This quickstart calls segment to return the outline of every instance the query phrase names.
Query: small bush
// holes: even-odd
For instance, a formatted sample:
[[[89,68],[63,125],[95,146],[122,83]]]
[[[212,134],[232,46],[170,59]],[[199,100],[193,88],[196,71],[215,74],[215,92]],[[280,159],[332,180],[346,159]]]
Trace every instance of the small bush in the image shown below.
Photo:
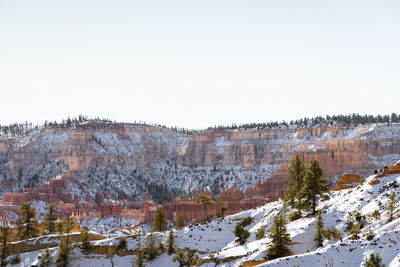
[[[240,224],[244,227],[248,226],[249,225],[253,222],[253,217],[249,217],[251,216],[247,217],[246,217],[241,220]]]
[[[337,240],[342,238],[343,233],[338,230],[337,228],[333,227],[327,227],[329,228],[325,229],[325,234],[326,238],[330,240],[333,239]]]
[[[250,235],[250,232],[248,230],[244,229],[240,222],[235,227],[234,233],[237,238],[238,238],[237,240],[241,245],[245,244]]]
[[[117,245],[117,249],[120,250],[122,250],[126,249],[127,245],[127,242],[125,238],[121,238],[123,239],[120,239]]]
[[[288,220],[291,221],[291,222],[302,218],[302,215],[300,211],[296,211],[292,212],[288,217]]]
[[[378,210],[374,210],[370,215],[370,217],[375,219],[378,220],[381,218],[381,214]]]
[[[375,236],[376,235],[372,232],[369,232],[366,237],[366,240],[371,241]]]
[[[179,266],[186,266],[190,267],[195,266],[198,261],[199,261],[199,257],[193,252],[195,251],[190,250],[185,254],[186,253],[182,250],[178,250],[172,260],[174,262],[178,261],[179,262]]]
[[[261,226],[257,231],[256,236],[256,240],[259,240],[265,237],[265,226]]]
[[[356,224],[357,225],[354,225],[349,233],[350,239],[354,240],[358,240],[360,238],[359,235],[361,233],[360,229],[360,225]]]
[[[364,267],[385,267],[385,264],[382,264],[382,259],[379,254],[380,253],[373,254],[375,253],[371,253],[369,258],[368,259],[364,264]]]
[[[11,264],[14,265],[20,264],[21,260],[20,255],[16,254],[18,255],[13,256],[10,261]]]

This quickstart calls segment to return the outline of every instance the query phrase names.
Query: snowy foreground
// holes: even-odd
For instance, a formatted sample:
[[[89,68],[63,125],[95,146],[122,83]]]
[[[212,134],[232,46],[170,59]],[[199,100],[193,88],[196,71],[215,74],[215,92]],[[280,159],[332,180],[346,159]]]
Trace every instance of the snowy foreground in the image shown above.
[[[368,177],[361,185],[355,188],[332,192],[329,200],[320,203],[319,209],[323,208],[324,227],[335,227],[344,233],[342,240],[325,240],[323,247],[317,248],[312,240],[315,233],[316,218],[304,218],[288,223],[288,228],[293,244],[289,247],[294,255],[267,262],[265,258],[270,241],[268,237],[259,240],[255,240],[255,234],[261,226],[266,226],[266,232],[270,229],[274,216],[283,210],[283,202],[273,202],[260,207],[205,224],[197,225],[174,231],[176,249],[195,249],[203,263],[201,266],[243,266],[251,262],[255,266],[309,266],[363,266],[363,261],[367,259],[371,252],[378,252],[382,258],[387,267],[400,266],[400,217],[387,224],[387,215],[385,209],[389,193],[394,190],[398,200],[400,193],[400,174],[377,178],[380,183],[373,185],[368,184],[375,176]],[[136,256],[132,254],[124,256],[108,256],[104,254],[84,254],[77,247],[74,251],[74,259],[71,266],[132,266],[132,262]],[[380,219],[369,219],[366,225],[361,231],[360,240],[350,240],[345,230],[347,213],[357,210],[368,217],[374,210],[379,210],[382,215]],[[251,215],[254,219],[252,224],[246,227],[251,234],[245,245],[239,245],[233,233],[235,226],[240,219]],[[172,262],[172,256],[164,253],[152,262],[147,262],[145,266],[178,266],[177,262]],[[35,251],[21,254],[21,266],[29,266],[38,264],[37,257],[41,251]],[[119,241],[116,237],[92,242],[94,245],[107,247],[116,246]],[[126,237],[127,243],[126,252],[135,250],[139,238],[136,236]],[[376,235],[371,241],[366,240],[366,234],[372,232]],[[163,242],[167,240],[168,232],[159,233]],[[52,253],[56,258],[57,248],[52,248]],[[141,236],[142,244],[145,237]],[[290,208],[285,211],[291,213]]]

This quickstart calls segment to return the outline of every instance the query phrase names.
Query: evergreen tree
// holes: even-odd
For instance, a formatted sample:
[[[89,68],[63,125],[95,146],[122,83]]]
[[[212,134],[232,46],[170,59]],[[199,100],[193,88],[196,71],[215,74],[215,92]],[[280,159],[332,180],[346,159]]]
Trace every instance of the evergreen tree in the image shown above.
[[[161,207],[157,209],[153,224],[153,230],[156,231],[161,231],[165,230],[165,229],[167,225],[167,220],[162,207],[161,209]]]
[[[5,219],[2,226],[0,226],[0,249],[1,263],[0,267],[3,267],[7,265],[8,263],[6,260],[8,256],[8,242],[10,234],[10,229],[8,224],[6,220]]]
[[[25,202],[21,205],[20,209],[21,215],[21,238],[24,239],[37,236],[38,232],[38,229],[36,228],[37,224],[37,222],[35,219],[36,214],[35,209],[35,208],[31,206],[31,202]]]
[[[186,255],[184,250],[178,250],[174,256],[173,258],[173,262],[174,262],[178,261],[180,267],[190,267],[195,266],[199,258],[192,250],[187,251]]]
[[[253,222],[253,217],[249,217],[251,216],[243,218],[242,219],[242,220],[236,224],[234,232],[235,236],[238,237],[237,242],[238,240],[241,245],[245,244],[250,235],[250,232],[243,228],[249,225]]]
[[[259,240],[264,238],[265,236],[265,226],[261,226],[257,231],[256,234],[256,240]]]
[[[296,154],[296,155],[292,160],[289,166],[288,171],[288,176],[287,178],[283,180],[283,184],[286,191],[286,198],[290,199],[298,197],[297,196],[297,195],[301,190],[303,186],[304,182],[304,177],[306,170],[304,163],[301,161],[298,154]]]
[[[58,215],[56,209],[56,205],[53,203],[52,203],[48,205],[44,208],[47,210],[44,220],[46,225],[47,230],[47,234],[51,234],[51,233],[55,232],[55,222],[57,221],[58,217]]]
[[[84,226],[81,231],[81,240],[82,244],[81,245],[82,249],[86,251],[90,249],[91,246],[90,241],[90,235],[89,228],[86,226]]]
[[[180,229],[184,227],[185,225],[185,218],[183,214],[181,214],[183,213],[179,214],[177,221],[177,225],[176,225],[178,229]]]
[[[360,238],[359,235],[361,233],[360,226],[359,224],[354,224],[352,228],[349,233],[350,239],[355,240],[359,239]]]
[[[147,259],[151,261],[157,257],[158,253],[157,251],[156,238],[155,234],[153,232],[149,232],[151,233],[147,235],[146,240],[146,245],[145,252],[146,250]]]
[[[170,228],[169,235],[167,242],[167,251],[170,256],[174,251],[175,250],[174,247],[174,239],[173,230],[171,229]]]
[[[145,266],[146,258],[145,252],[142,247],[141,242],[140,236],[136,247],[137,255],[137,256],[134,262],[134,267],[143,267]]]
[[[72,248],[70,239],[69,234],[66,236],[62,236],[60,239],[60,241],[58,251],[58,256],[56,261],[56,265],[59,267],[66,267],[69,265],[70,259],[70,252]]]
[[[370,217],[375,219],[376,220],[380,220],[381,216],[381,212],[380,214],[379,210],[376,209],[375,211],[370,214]]]
[[[250,235],[250,232],[243,227],[239,222],[238,224],[236,224],[234,232],[235,236],[239,239],[236,240],[242,245],[245,244]]]
[[[56,221],[56,229],[59,234],[63,234],[64,230],[63,222],[62,221],[58,221],[57,223]]]
[[[65,217],[62,221],[63,228],[65,229],[66,236],[62,236],[60,239],[58,254],[58,257],[56,262],[57,266],[61,267],[65,267],[68,266],[70,259],[70,252],[72,248],[71,242],[70,235],[73,225],[73,220],[72,216],[70,217]]]
[[[285,256],[290,254],[292,252],[286,247],[291,243],[290,236],[287,232],[286,223],[285,219],[282,215],[278,215],[274,217],[274,223],[268,235],[272,240],[272,244],[269,246],[267,255],[268,259],[274,259]]]
[[[371,253],[369,259],[364,263],[364,267],[385,267],[386,265],[382,263],[382,259],[379,254],[380,253],[373,254],[375,253]]]
[[[214,202],[209,195],[203,194],[197,198],[197,202],[200,203],[202,203],[204,208],[204,222],[208,221],[207,220],[207,205],[213,205],[214,203]]]
[[[225,214],[225,213],[227,210],[227,205],[225,201],[218,201],[218,205],[216,206],[218,206],[216,212],[216,217],[219,218],[223,218]]]
[[[40,255],[40,266],[42,267],[49,267],[51,264],[53,260],[53,258],[49,250],[49,248],[46,248]]]
[[[65,217],[62,221],[63,228],[65,232],[65,233],[69,234],[66,236],[70,236],[68,235],[70,234],[74,224],[73,217],[71,216],[69,217]]]
[[[319,210],[318,213],[316,225],[316,233],[315,233],[313,241],[315,241],[317,246],[318,247],[322,247],[324,239],[324,236],[326,236],[324,228],[324,224],[321,212],[321,210]]]
[[[320,167],[318,160],[312,160],[309,167],[307,169],[306,173],[304,177],[304,185],[300,192],[299,191],[299,196],[301,200],[301,206],[307,209],[311,208],[312,214],[316,214],[316,207],[320,198],[327,198],[328,196],[324,193],[328,192],[328,180],[323,177],[323,171]]]
[[[395,210],[398,206],[395,193],[396,192],[392,191],[389,196],[389,200],[385,207],[388,212],[388,220],[389,222],[393,220],[394,219],[393,216]]]

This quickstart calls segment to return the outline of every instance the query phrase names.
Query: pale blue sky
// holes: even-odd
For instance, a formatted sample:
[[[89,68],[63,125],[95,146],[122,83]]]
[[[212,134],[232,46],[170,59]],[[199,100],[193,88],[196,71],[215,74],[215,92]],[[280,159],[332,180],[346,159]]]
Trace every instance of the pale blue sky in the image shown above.
[[[311,1],[286,0],[267,1],[203,0],[199,1],[153,0],[139,1],[129,0],[0,0],[0,124],[21,121],[40,122],[84,114],[130,122],[135,120],[191,128],[200,128],[220,124],[296,119],[306,116],[358,113],[383,114],[400,111],[400,1],[325,1],[321,0]]]

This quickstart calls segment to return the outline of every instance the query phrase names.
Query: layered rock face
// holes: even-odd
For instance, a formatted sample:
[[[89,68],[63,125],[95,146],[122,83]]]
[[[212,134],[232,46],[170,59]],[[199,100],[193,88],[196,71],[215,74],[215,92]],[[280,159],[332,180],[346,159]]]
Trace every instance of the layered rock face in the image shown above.
[[[230,187],[243,190],[249,188],[254,188],[255,192],[261,191],[274,192],[278,189],[281,178],[285,177],[288,163],[297,152],[306,163],[314,159],[319,160],[326,176],[333,178],[345,173],[355,173],[363,176],[392,163],[400,158],[400,124],[385,124],[356,126],[332,126],[322,125],[318,127],[303,128],[287,127],[278,129],[226,131],[210,131],[188,135],[175,132],[165,128],[134,124],[88,122],[73,129],[61,128],[48,128],[19,139],[0,139],[0,170],[1,192],[21,191],[25,187],[32,187],[40,185],[64,171],[77,172],[76,180],[68,183],[68,192],[81,198],[85,198],[87,193],[95,198],[96,192],[110,191],[110,197],[118,199],[141,199],[147,191],[151,198],[161,202],[169,200],[178,195],[185,197],[199,187],[209,187],[214,194]],[[270,184],[256,187],[257,182],[272,178]]]

